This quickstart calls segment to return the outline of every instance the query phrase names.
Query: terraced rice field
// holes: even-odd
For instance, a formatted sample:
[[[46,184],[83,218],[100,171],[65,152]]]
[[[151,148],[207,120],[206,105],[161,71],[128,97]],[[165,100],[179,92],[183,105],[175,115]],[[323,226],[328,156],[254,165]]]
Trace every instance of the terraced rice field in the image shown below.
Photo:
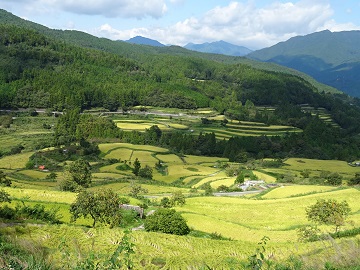
[[[333,191],[337,189],[337,187],[326,186],[300,185],[291,185],[287,186],[282,186],[273,190],[270,192],[262,196],[263,199],[277,199],[293,197],[300,196],[309,195],[315,193],[321,193],[326,192]]]
[[[134,145],[126,143],[112,143],[108,144],[100,144],[99,148],[103,153],[104,157],[108,159],[117,159],[122,162],[126,161],[129,166],[137,157],[142,166],[147,165],[153,168],[159,160],[166,166],[165,175],[158,173],[154,168],[153,171],[153,179],[163,182],[171,183],[182,178],[193,176],[205,178],[219,171],[217,167],[218,162],[223,162],[228,160],[226,158],[212,157],[204,157],[188,155],[182,158],[176,155],[168,153],[167,149],[158,147],[143,145]],[[118,174],[118,178],[122,178],[126,175],[132,175],[132,171],[122,171],[117,168],[123,163],[116,163],[99,168],[100,174],[95,174],[99,180],[102,174],[105,178],[116,178],[116,174]]]
[[[151,126],[156,125],[163,131],[178,130],[186,130],[189,128],[187,125],[169,121],[168,119],[166,120],[160,120],[156,119],[148,120],[136,120],[126,119],[122,120],[114,120],[115,123],[120,129],[127,130],[145,131],[145,129],[149,129]]]
[[[285,162],[287,169],[294,171],[300,171],[307,170],[315,172],[324,171],[336,172],[344,175],[348,175],[353,177],[355,173],[360,173],[360,167],[356,167],[350,166],[344,161],[334,160],[318,160],[299,158],[288,158]]]
[[[29,157],[35,152],[27,152],[29,153],[24,153],[8,156],[7,156],[0,158],[0,168],[3,169],[19,169],[24,168],[29,159]]]
[[[302,130],[291,126],[269,125],[269,126],[262,123],[255,122],[239,121],[233,121],[229,123],[224,127],[222,126],[204,126],[200,129],[204,132],[214,132],[218,139],[229,138],[235,136],[258,136],[265,135],[270,136],[283,135],[289,132],[302,132]],[[201,131],[195,131],[199,133]]]
[[[316,115],[318,115],[319,118],[325,122],[335,127],[339,127],[339,125],[335,122],[333,120],[329,112],[324,108],[316,108],[307,106],[303,106],[302,109],[303,111],[308,112],[315,116]]]
[[[274,241],[283,243],[297,239],[296,228],[302,225],[308,224],[305,212],[306,207],[315,203],[318,198],[335,198],[340,201],[346,199],[352,210],[351,218],[356,224],[360,224],[360,206],[358,202],[360,191],[356,189],[335,190],[327,192],[322,192],[299,197],[286,197],[290,194],[287,190],[278,188],[268,193],[264,198],[266,200],[251,200],[243,198],[207,197],[188,198],[185,206],[176,209],[182,211],[188,222],[193,228],[205,231],[210,233],[217,232],[225,236],[250,242],[265,235],[269,236]],[[313,191],[316,192],[320,190],[314,186]],[[275,192],[273,197],[271,192]],[[346,227],[351,228],[350,224]],[[310,187],[307,191],[311,191]]]

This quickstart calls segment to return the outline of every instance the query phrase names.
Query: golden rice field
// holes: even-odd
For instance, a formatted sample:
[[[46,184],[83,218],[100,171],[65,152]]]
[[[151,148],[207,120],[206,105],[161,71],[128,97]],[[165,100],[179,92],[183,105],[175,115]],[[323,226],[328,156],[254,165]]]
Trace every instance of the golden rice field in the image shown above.
[[[134,120],[126,119],[124,120],[114,120],[114,121],[118,128],[125,130],[130,130],[145,131],[145,129],[148,129],[155,125],[157,125],[162,131],[177,130],[186,130],[189,128],[187,125],[173,122],[156,120]]]
[[[265,173],[254,170],[253,169],[253,174],[257,176],[259,180],[263,180],[268,183],[272,183],[276,182],[276,178]]]
[[[25,175],[31,178],[36,179],[44,180],[45,178],[45,177],[50,173],[45,171],[31,170],[21,170],[21,174]]]
[[[174,154],[157,154],[156,157],[158,159],[162,161],[162,162],[169,163],[182,163],[182,161],[179,156],[178,156]]]
[[[148,145],[136,145],[128,143],[108,143],[104,144],[99,144],[99,148],[101,152],[107,153],[111,150],[119,148],[126,148],[134,150],[150,151],[153,152],[165,153],[169,151],[168,149],[154,146]]]
[[[213,181],[210,183],[211,187],[215,189],[222,185],[228,186],[229,187],[233,185],[236,179],[236,177],[229,177],[222,179]]]
[[[0,158],[0,168],[3,169],[19,169],[24,168],[29,159],[29,157],[34,153],[32,152],[26,152],[28,153],[23,153],[9,156],[5,156]]]
[[[169,269],[197,269],[207,265],[216,269],[240,268],[241,262],[246,261],[249,256],[253,254],[261,238],[266,235],[271,239],[266,248],[266,254],[273,254],[273,259],[283,260],[293,254],[301,255],[310,261],[313,255],[316,262],[333,258],[336,248],[338,252],[345,240],[337,240],[338,245],[332,246],[330,242],[301,243],[297,241],[297,228],[308,223],[305,216],[305,208],[313,203],[319,198],[331,198],[335,197],[339,200],[346,199],[352,210],[350,218],[354,223],[354,227],[359,227],[360,221],[359,189],[350,189],[330,191],[326,193],[313,194],[301,197],[286,198],[288,193],[285,189],[275,189],[269,193],[283,191],[284,195],[269,196],[265,195],[263,200],[227,197],[199,197],[187,198],[185,206],[175,208],[186,218],[189,225],[192,229],[218,234],[233,239],[230,241],[205,239],[188,236],[179,236],[139,231],[131,232],[131,241],[134,245],[135,254],[132,258],[136,268],[159,269],[153,262],[160,260]],[[86,228],[78,226],[91,224],[91,219],[81,219],[72,226],[64,225],[28,226],[22,229],[24,233],[18,235],[18,239],[37,242],[48,248],[52,260],[64,266],[64,261],[62,256],[65,246],[71,257],[66,258],[68,262],[76,261],[80,253],[84,255],[92,250],[98,254],[112,254],[124,233],[121,228],[110,229],[106,227]],[[66,216],[62,219],[68,223],[69,218],[65,207],[75,199],[74,193],[60,192],[38,192],[34,190],[17,190],[11,187],[5,190],[15,197],[25,197],[33,203],[38,202],[48,201],[50,206],[58,206]],[[15,228],[6,228],[8,234],[15,233]],[[323,229],[334,230],[330,226]],[[313,187],[316,192],[318,187]],[[312,250],[317,252],[308,252]]]
[[[332,191],[336,189],[337,189],[337,187],[329,186],[323,186],[303,185],[288,185],[284,186],[281,186],[262,196],[262,198],[267,199],[278,199],[292,197],[296,196],[307,195],[313,193],[319,193]]]
[[[354,176],[355,173],[360,173],[360,167],[353,167],[348,165],[345,161],[333,160],[319,160],[299,158],[290,158],[285,161],[285,164],[290,166],[285,167],[289,170],[298,171],[308,170],[313,171],[325,171],[336,172],[342,174]]]
[[[277,199],[271,199],[271,192],[278,192],[279,189],[275,189],[269,193],[267,200],[256,200],[243,198],[223,197],[204,197],[188,198],[186,205],[176,210],[183,212],[189,223],[196,229],[203,230],[211,233],[216,231],[227,237],[245,240],[250,242],[262,235],[267,235],[276,242],[296,241],[296,230],[299,226],[308,224],[305,213],[305,208],[315,203],[318,198],[337,198],[337,200],[346,200],[349,204],[352,210],[350,218],[356,225],[355,227],[360,225],[360,208],[359,199],[360,191],[356,189],[351,188],[343,190],[336,190],[332,192],[320,193],[312,194],[305,196],[289,198],[284,197]],[[329,231],[334,229],[328,226]],[[206,222],[201,222],[204,217]],[[277,198],[282,195],[276,194]],[[222,226],[217,225],[220,221]],[[347,225],[348,229],[353,226]],[[314,187],[314,192],[318,189]]]

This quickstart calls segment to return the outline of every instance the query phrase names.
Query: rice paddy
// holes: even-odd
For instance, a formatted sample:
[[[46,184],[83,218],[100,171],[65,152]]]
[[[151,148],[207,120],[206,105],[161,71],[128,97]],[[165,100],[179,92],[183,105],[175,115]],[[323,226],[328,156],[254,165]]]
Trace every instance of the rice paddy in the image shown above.
[[[253,254],[263,236],[271,237],[268,249],[278,259],[285,259],[293,253],[305,256],[317,256],[316,261],[322,260],[323,256],[331,257],[336,252],[335,248],[329,247],[324,248],[323,243],[298,243],[297,228],[309,224],[304,209],[321,198],[334,198],[347,201],[351,209],[350,218],[353,224],[345,224],[344,229],[360,228],[360,217],[359,190],[355,188],[338,188],[326,186],[313,186],[289,185],[268,190],[266,193],[251,197],[224,197],[202,196],[203,192],[191,193],[193,197],[187,197],[185,206],[175,208],[186,220],[191,229],[220,235],[233,240],[215,240],[198,238],[190,236],[178,236],[138,231],[131,233],[131,240],[134,244],[135,254],[133,258],[135,268],[159,269],[198,269],[208,266],[214,269],[236,269]],[[214,190],[222,185],[230,186],[235,182],[236,176],[228,177],[219,164],[229,161],[220,157],[203,157],[188,155],[181,157],[171,153],[165,148],[124,143],[108,143],[99,145],[101,156],[107,159],[116,159],[114,164],[99,167],[92,173],[94,185],[89,189],[110,188],[122,196],[127,196],[131,189],[131,180],[139,184],[149,192],[140,195],[149,196],[149,200],[159,202],[162,197],[179,191],[188,196],[191,187],[198,188],[205,183],[209,183]],[[33,226],[29,225],[23,228],[1,228],[2,233],[6,230],[15,234],[16,230],[26,232],[17,235],[18,239],[37,242],[47,248],[51,257],[55,263],[71,269],[70,264],[92,250],[101,254],[111,254],[118,245],[123,233],[121,228],[98,227],[89,229],[91,218],[80,219],[69,227],[70,218],[69,207],[76,197],[75,193],[59,191],[57,182],[46,181],[47,172],[24,169],[27,162],[33,152],[26,152],[18,155],[5,156],[0,159],[0,170],[20,178],[11,178],[14,186],[4,188],[15,202],[23,201],[30,206],[41,202],[48,209],[58,207],[64,224],[58,225]],[[351,177],[360,171],[360,167],[351,167],[345,162],[289,158],[281,168],[252,171],[258,178],[269,183],[275,182],[276,178],[265,171],[298,174],[305,170],[317,175],[322,171],[338,172],[346,177]],[[229,122],[226,127],[220,127],[217,122],[224,120],[223,116],[211,116],[212,110],[203,110],[198,113],[207,116],[214,121],[207,130],[222,138],[236,134],[251,136],[279,134],[302,131],[286,126],[269,126],[254,122]],[[177,122],[164,118],[149,121],[124,118],[117,122],[123,128],[133,126],[143,131],[155,123],[164,131],[175,129],[193,129],[197,134],[200,120],[196,118]],[[125,164],[130,166],[137,157],[142,166],[147,165],[153,168],[153,182],[139,181],[133,175],[131,169],[123,169]],[[155,170],[154,165],[160,160],[165,169],[162,173]],[[65,262],[63,257],[65,246],[70,255]],[[330,226],[321,226],[328,232],[334,229]],[[131,198],[131,203],[136,204],[141,202]],[[35,131],[28,134],[34,136],[39,131]],[[57,180],[61,179],[63,175],[58,175]]]
[[[344,161],[332,160],[317,160],[300,158],[290,158],[285,161],[285,165],[290,165],[286,169],[293,171],[300,171],[307,170],[315,172],[323,171],[336,172],[341,174],[354,176],[354,174],[360,172],[360,167],[353,167],[349,165]]]

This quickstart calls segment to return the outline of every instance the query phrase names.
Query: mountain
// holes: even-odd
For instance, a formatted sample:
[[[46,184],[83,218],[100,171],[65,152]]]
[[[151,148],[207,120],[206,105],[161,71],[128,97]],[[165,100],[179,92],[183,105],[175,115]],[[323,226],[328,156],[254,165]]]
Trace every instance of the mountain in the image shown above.
[[[360,31],[354,31],[332,32],[327,30],[303,36],[297,36],[268,48],[252,52],[247,57],[257,60],[276,63],[288,67],[301,71],[313,77],[320,82],[327,84],[353,96],[360,97],[360,76],[358,76],[360,69]]]
[[[165,45],[155,40],[147,38],[141,36],[137,36],[125,41],[128,43],[142,45],[146,45],[158,47],[164,47]]]
[[[164,54],[168,55],[194,58],[213,61],[226,64],[244,64],[252,67],[256,69],[285,73],[301,77],[315,87],[318,91],[322,92],[341,93],[341,92],[334,88],[318,82],[308,75],[304,73],[280,65],[252,60],[248,58],[230,56],[221,54],[203,53],[186,49],[179,46],[167,46],[163,47],[147,46],[141,46],[136,44],[132,44],[122,41],[114,41],[104,38],[99,38],[83,32],[71,30],[54,30],[33,22],[20,18],[5,10],[0,9],[0,24],[6,24],[34,30],[47,36],[74,45],[108,52],[138,61],[142,62],[150,55],[158,56]]]
[[[248,54],[252,52],[253,51],[245,47],[241,46],[234,45],[221,40],[222,41],[218,41],[209,43],[198,44],[190,43],[184,46],[184,48],[195,51],[207,53],[222,54],[232,56],[243,56]]]

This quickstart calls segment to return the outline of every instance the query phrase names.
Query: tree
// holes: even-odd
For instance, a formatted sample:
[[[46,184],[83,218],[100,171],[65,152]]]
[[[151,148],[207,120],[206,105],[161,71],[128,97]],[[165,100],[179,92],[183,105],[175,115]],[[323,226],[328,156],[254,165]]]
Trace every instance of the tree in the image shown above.
[[[147,217],[144,224],[146,231],[153,231],[166,233],[168,234],[185,235],[189,233],[190,229],[187,224],[185,219],[178,213],[173,209],[163,208],[157,210],[154,214]]]
[[[128,195],[135,198],[140,198],[139,194],[142,193],[147,193],[148,191],[148,190],[144,188],[140,185],[138,184],[134,184],[136,183],[132,182],[130,187],[130,191]]]
[[[209,196],[213,195],[213,190],[209,182],[208,182],[204,184],[203,187],[203,188],[205,192],[204,194],[207,196]]]
[[[91,173],[91,168],[90,163],[82,159],[79,159],[72,163],[68,166],[65,168],[64,175],[64,179],[60,184],[61,190],[75,191],[77,187],[81,186],[82,187],[88,187],[91,183],[92,174]]]
[[[326,181],[329,184],[335,186],[341,185],[342,183],[342,176],[340,174],[336,173],[333,173],[329,175]]]
[[[354,178],[352,178],[348,181],[348,185],[359,185],[360,183],[360,173],[355,173],[355,174]]]
[[[181,191],[177,191],[173,193],[171,198],[170,200],[173,206],[179,205],[177,206],[182,206],[186,203],[185,198],[185,197]]]
[[[167,197],[163,197],[160,202],[160,205],[164,208],[169,208],[173,207],[173,204],[171,200]]]
[[[334,199],[330,199],[326,200],[324,199],[320,199],[313,205],[306,208],[306,213],[308,220],[319,224],[330,225],[335,225],[335,232],[337,232],[340,226],[344,225],[345,221],[351,210],[347,202],[345,201],[339,202]]]
[[[139,175],[140,167],[141,169],[141,164],[138,159],[139,158],[136,158],[133,164],[134,167],[133,170],[134,175],[138,176]]]
[[[1,170],[0,171],[0,186],[9,186],[7,187],[11,186],[12,183],[11,180],[6,177],[5,173]]]
[[[110,189],[102,189],[95,193],[91,191],[83,190],[78,193],[76,200],[70,207],[70,213],[72,214],[71,221],[73,222],[82,216],[86,218],[89,214],[93,220],[92,227],[95,227],[97,221],[103,223],[110,225],[111,227],[119,225],[121,221],[122,217],[122,211],[119,206],[122,202],[118,195]]]
[[[143,178],[152,179],[153,175],[152,174],[153,171],[151,167],[147,165],[143,168],[140,168],[139,172],[138,173],[139,176]]]
[[[2,190],[0,190],[0,202],[8,202],[10,203],[11,201],[10,196],[6,191]]]
[[[243,172],[240,172],[236,178],[235,180],[235,184],[243,184],[245,180],[245,177]]]

